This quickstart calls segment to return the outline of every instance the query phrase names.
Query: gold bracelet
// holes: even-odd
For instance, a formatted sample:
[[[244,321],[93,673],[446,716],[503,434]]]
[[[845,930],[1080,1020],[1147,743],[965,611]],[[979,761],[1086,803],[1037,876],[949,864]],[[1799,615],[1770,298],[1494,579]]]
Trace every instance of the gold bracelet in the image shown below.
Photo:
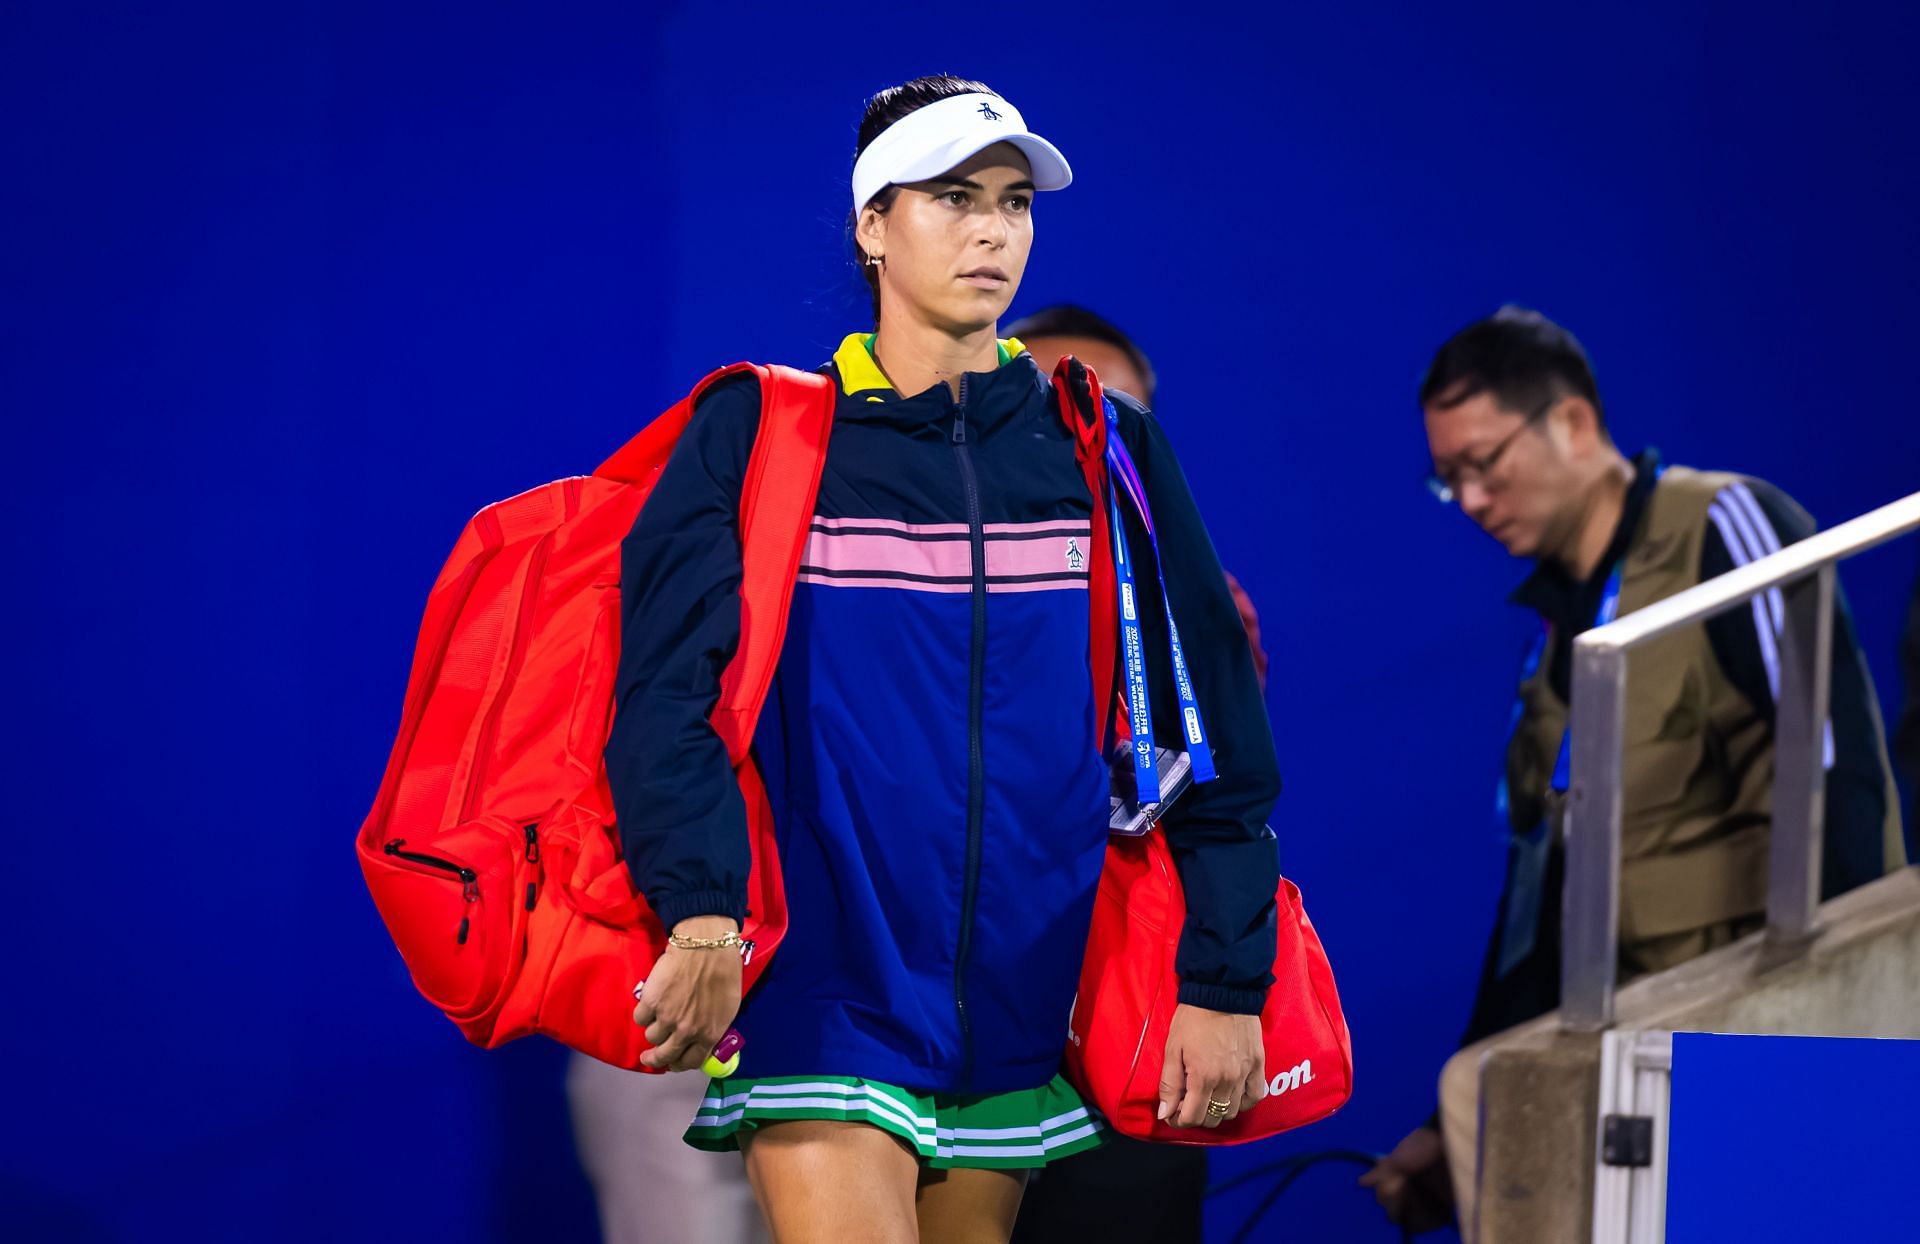
[[[675,933],[669,935],[668,942],[672,947],[684,950],[702,950],[728,948],[738,948],[743,949],[749,945],[738,931],[730,931],[717,938],[699,938],[686,936]]]

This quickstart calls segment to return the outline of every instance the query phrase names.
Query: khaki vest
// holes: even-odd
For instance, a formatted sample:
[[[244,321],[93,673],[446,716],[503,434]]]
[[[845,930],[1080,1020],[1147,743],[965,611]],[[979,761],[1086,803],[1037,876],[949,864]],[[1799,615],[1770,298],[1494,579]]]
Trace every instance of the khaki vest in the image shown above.
[[[1648,642],[1630,653],[1624,727],[1620,936],[1623,946],[1755,916],[1765,909],[1774,753],[1771,727],[1721,669],[1702,623]],[[1656,486],[1624,558],[1618,614],[1622,616],[1696,584],[1711,501],[1737,476],[1670,467]],[[1522,715],[1506,756],[1512,821],[1521,832],[1562,811],[1550,784],[1570,712],[1550,684],[1551,638],[1538,671],[1519,688]],[[1885,843],[1889,869],[1902,857],[1897,800],[1889,798]]]

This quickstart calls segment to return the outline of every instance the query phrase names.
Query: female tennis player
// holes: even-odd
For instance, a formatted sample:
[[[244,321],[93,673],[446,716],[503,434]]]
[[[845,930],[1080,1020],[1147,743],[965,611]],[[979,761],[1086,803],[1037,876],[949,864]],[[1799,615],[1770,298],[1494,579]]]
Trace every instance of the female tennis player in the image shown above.
[[[1008,101],[976,81],[930,76],[874,95],[861,121],[851,189],[854,249],[874,298],[876,330],[848,335],[823,370],[839,387],[831,440],[778,669],[754,742],[774,813],[791,926],[778,952],[744,1003],[739,938],[749,862],[744,810],[724,748],[707,721],[740,632],[738,500],[760,406],[750,374],[709,390],[623,547],[623,630],[616,712],[606,756],[628,862],[672,938],[635,1007],[655,1067],[693,1071],[731,1024],[746,1040],[740,1074],[713,1082],[685,1138],[699,1148],[739,1151],[776,1241],[1005,1241],[1029,1170],[1100,1142],[1103,1125],[1058,1073],[1108,833],[1110,776],[1094,726],[1087,564],[1092,526],[1110,519],[1089,493],[1051,385],[1017,341],[995,336],[1035,245],[1035,194],[1069,186],[1069,162]],[[1277,858],[1266,820],[1279,790],[1273,744],[1249,647],[1212,544],[1166,439],[1143,405],[1113,393],[1118,433],[1137,471],[1154,527],[1126,514],[1150,708],[1175,749],[1203,736],[1217,774],[1180,798],[1163,821],[1190,903],[1178,958],[1180,1002],[1164,1052],[1161,1112],[1177,1126],[1215,1126],[1265,1094],[1258,1015],[1271,979]],[[1130,263],[1161,264],[1176,240],[1142,235]],[[1192,693],[1176,687],[1170,630],[1177,630]],[[768,291],[741,290],[743,313]]]

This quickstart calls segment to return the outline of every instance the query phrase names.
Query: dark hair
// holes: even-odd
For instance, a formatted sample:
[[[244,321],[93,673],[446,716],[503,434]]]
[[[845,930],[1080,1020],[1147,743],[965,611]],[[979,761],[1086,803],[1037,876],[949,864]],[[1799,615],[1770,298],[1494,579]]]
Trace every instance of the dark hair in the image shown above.
[[[1146,355],[1126,334],[1108,320],[1087,309],[1068,303],[1045,308],[1023,317],[1002,330],[1005,336],[1018,338],[1081,337],[1105,342],[1122,352],[1142,377],[1147,392],[1135,395],[1151,407],[1157,382],[1153,369]]]
[[[1512,305],[1459,331],[1438,350],[1418,390],[1420,405],[1449,409],[1483,392],[1491,393],[1500,406],[1515,413],[1529,414],[1559,396],[1578,395],[1593,405],[1603,437],[1608,435],[1605,415],[1587,353],[1571,333],[1534,310]]]
[[[944,99],[970,93],[999,94],[981,82],[949,75],[924,76],[881,91],[867,99],[857,133],[856,160],[883,131],[896,122],[921,108]],[[853,243],[855,261],[869,289],[876,321],[880,310],[878,274],[867,262],[868,256],[855,237]],[[898,186],[888,185],[873,197],[870,203],[883,213],[891,207],[898,194]],[[860,212],[867,205],[858,205],[849,216],[849,232],[851,236]]]

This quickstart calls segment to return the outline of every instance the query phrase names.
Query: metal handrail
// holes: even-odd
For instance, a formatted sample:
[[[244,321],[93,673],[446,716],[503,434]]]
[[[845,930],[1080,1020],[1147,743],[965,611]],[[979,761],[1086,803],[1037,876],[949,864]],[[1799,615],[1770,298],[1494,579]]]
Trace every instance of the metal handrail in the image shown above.
[[[1611,1026],[1614,1018],[1621,864],[1622,736],[1626,703],[1627,655],[1631,649],[1686,625],[1702,623],[1771,589],[1782,588],[1786,604],[1775,720],[1775,764],[1767,907],[1768,935],[1783,941],[1802,939],[1812,931],[1818,904],[1824,801],[1824,750],[1828,712],[1836,562],[1920,528],[1919,492],[1582,634],[1574,642],[1571,715],[1572,769],[1568,806],[1562,954],[1561,1027],[1593,1032]]]

